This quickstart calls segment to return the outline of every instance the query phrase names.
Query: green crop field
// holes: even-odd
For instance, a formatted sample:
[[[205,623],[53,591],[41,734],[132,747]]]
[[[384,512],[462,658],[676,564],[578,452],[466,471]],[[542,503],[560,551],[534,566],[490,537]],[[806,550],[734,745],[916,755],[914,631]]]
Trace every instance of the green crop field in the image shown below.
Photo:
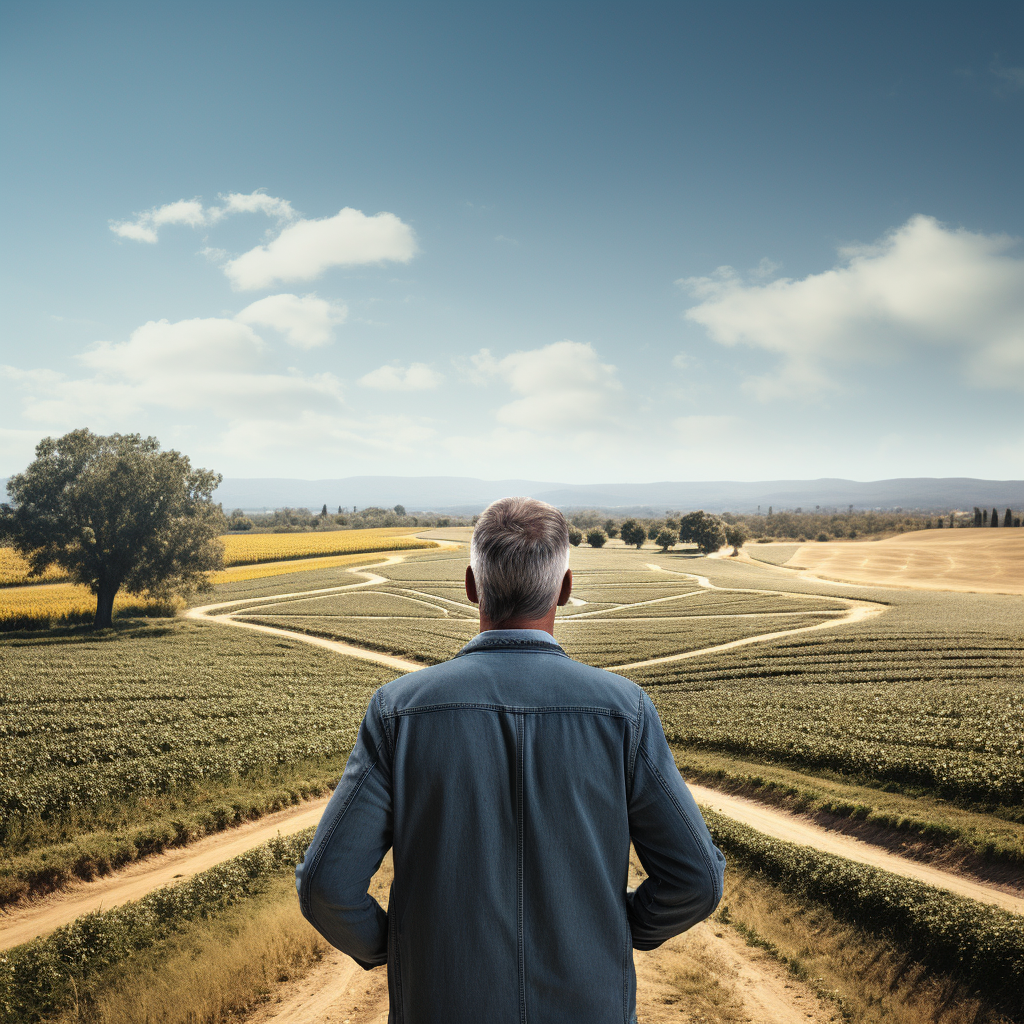
[[[875,822],[890,831],[929,837],[1004,872],[1024,858],[1023,601],[1013,597],[901,591],[817,583],[744,561],[619,548],[572,550],[575,602],[559,610],[555,636],[571,656],[598,666],[614,666],[650,691],[682,765],[704,781]],[[330,789],[340,774],[371,692],[396,671],[284,638],[189,619],[130,621],[100,635],[81,629],[43,631],[0,638],[0,851],[0,904],[119,864]],[[240,620],[343,641],[428,665],[452,657],[478,631],[477,611],[464,594],[465,549],[412,553],[398,563],[367,555],[368,573],[350,564],[220,583],[191,604],[236,602],[221,610]],[[940,971],[998,932],[1002,919],[990,914],[970,919],[935,963]],[[919,891],[858,870],[849,876],[866,900],[896,896],[914,910]],[[716,820],[716,829],[738,863],[778,849]],[[817,899],[845,919],[830,890],[811,893],[806,878],[768,874],[763,883]],[[907,923],[926,952],[938,936],[929,905]],[[834,862],[812,860],[804,874],[817,885],[821,871],[839,872]],[[634,669],[627,666],[653,658],[675,659]],[[859,904],[844,916],[860,922]]]

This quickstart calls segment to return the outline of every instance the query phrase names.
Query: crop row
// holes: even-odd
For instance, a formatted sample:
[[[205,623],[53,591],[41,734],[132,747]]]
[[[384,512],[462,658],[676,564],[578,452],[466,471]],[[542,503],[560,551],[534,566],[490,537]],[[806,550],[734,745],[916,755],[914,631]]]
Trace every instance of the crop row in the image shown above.
[[[885,871],[806,847],[768,837],[752,828],[709,810],[702,812],[716,843],[730,859],[735,859],[785,890],[824,905],[837,917],[889,938],[895,946],[934,970],[956,977],[1017,1018],[1024,1010],[1024,919],[1011,913]]]
[[[48,935],[0,954],[0,1024],[26,1024],[76,1010],[102,975],[174,933],[190,921],[205,918],[264,890],[271,876],[294,866],[311,840],[314,829],[275,839],[176,885],[155,890],[139,900],[108,910],[89,913]]]
[[[409,657],[427,664],[434,664],[450,659],[478,632],[478,622],[468,618],[420,618],[404,620],[346,618],[341,616],[293,615],[283,616],[265,615],[251,610],[241,617],[248,621],[289,629],[351,643],[385,653]]]
[[[763,633],[766,629],[765,619],[710,619],[704,616],[617,621],[595,618],[575,621],[571,616],[556,619],[555,638],[572,658],[604,668],[625,661],[660,657],[691,651]],[[409,656],[432,664],[452,657],[477,633],[477,622],[470,618],[390,620],[383,618],[378,622],[368,619],[322,614],[296,614],[295,604],[313,608],[314,602],[295,602],[285,606],[288,612],[249,608],[243,616],[246,620],[349,642],[387,653]],[[807,614],[775,621],[768,628],[788,629],[815,624],[828,617]]]
[[[41,820],[55,836],[63,836],[61,822],[69,815],[87,821],[89,810],[239,778],[274,778],[283,766],[334,761],[340,770],[373,689],[395,674],[382,667],[318,651],[302,643],[179,621],[165,629],[111,637],[53,638],[43,642],[7,641],[0,682],[0,843],[20,834],[19,823]]]
[[[651,690],[671,741],[691,747],[723,751],[816,769],[833,770],[879,782],[924,788],[947,798],[1008,805],[1024,803],[1024,696],[1020,689],[1020,653],[1016,642],[966,634],[953,638],[941,634],[853,635],[829,631],[829,635],[808,636],[630,672],[631,677]]]
[[[392,593],[374,590],[337,593],[318,598],[295,599],[280,603],[266,603],[259,607],[250,606],[247,610],[251,613],[281,617],[295,615],[336,616],[415,617],[444,618],[450,611],[458,613],[454,605],[446,604],[427,595],[417,596],[413,593]]]

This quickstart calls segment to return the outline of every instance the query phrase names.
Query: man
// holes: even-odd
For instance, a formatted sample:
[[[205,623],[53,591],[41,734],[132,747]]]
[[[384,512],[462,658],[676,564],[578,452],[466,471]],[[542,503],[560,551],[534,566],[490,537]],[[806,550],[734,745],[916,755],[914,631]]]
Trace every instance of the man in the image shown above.
[[[654,706],[636,683],[569,659],[552,637],[556,608],[567,603],[571,589],[567,523],[559,511],[539,501],[506,497],[484,510],[474,531],[465,583],[469,600],[479,604],[481,632],[451,661],[398,678],[374,693],[346,768],[296,876],[302,912],[324,937],[366,969],[388,964],[390,1022],[412,1024],[627,1024],[636,1020],[633,949],[650,950],[707,917],[721,899],[724,863],[674,762]],[[366,891],[388,848],[393,848],[394,874],[387,915]],[[626,891],[630,840],[649,876],[634,892]]]

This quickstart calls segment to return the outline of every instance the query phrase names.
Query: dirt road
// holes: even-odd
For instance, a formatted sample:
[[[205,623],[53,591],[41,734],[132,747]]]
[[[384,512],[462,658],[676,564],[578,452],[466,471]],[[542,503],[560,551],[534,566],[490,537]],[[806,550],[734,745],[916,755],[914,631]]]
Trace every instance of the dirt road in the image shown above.
[[[0,913],[0,949],[6,949],[47,933],[89,912],[115,907],[140,898],[154,889],[184,881],[196,874],[272,839],[277,834],[287,835],[318,824],[327,802],[326,797],[285,809],[257,820],[207,837],[185,847],[177,848],[139,860],[116,872],[91,882],[82,882],[24,905],[15,905]]]
[[[920,862],[909,860],[858,839],[826,829],[804,818],[735,795],[727,794],[693,783],[688,783],[690,790],[700,806],[716,811],[772,837],[838,855],[857,862],[869,865],[986,903],[991,904],[1024,916],[1024,899],[989,885]]]
[[[693,1012],[704,990],[713,990],[716,1007],[728,1006],[729,1019],[754,1024],[820,1024],[835,1019],[831,1007],[823,1006],[814,993],[763,952],[747,946],[735,931],[719,922],[707,921],[651,952],[633,952],[637,978],[637,1016],[645,1024],[683,1024],[694,1020]],[[265,1005],[247,1019],[247,1024],[311,1024],[315,1021],[329,1021],[335,1024],[386,1024],[389,1009],[386,967],[364,972],[349,957],[332,950],[317,967],[300,979],[282,986]],[[391,876],[390,863],[385,862],[372,884],[383,906]],[[630,884],[637,885],[642,878],[635,863],[631,863]]]
[[[24,907],[18,907],[0,917],[0,949],[7,948],[48,932],[88,912],[118,905],[139,898],[159,886],[174,884],[273,837],[276,833],[289,834],[318,823],[327,802],[325,798],[284,810],[266,818],[206,838],[190,846],[147,858],[98,881],[77,884]],[[765,834],[832,853],[1023,915],[1024,899],[990,885],[894,854],[855,838],[829,830],[796,815],[734,795],[723,793],[692,783],[690,789],[698,803],[752,827]]]

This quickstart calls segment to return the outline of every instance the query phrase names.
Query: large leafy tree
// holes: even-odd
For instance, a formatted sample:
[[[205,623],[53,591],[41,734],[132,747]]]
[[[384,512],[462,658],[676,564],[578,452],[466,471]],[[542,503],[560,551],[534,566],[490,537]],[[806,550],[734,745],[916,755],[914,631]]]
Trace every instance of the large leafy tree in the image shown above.
[[[705,554],[716,551],[726,544],[725,523],[718,517],[700,510],[689,513],[682,517],[680,524],[680,540],[685,543],[695,543],[701,553]]]
[[[620,537],[627,546],[635,545],[639,550],[647,538],[647,531],[643,525],[633,518],[628,518],[621,525],[619,529]]]
[[[224,527],[223,512],[211,498],[222,477],[206,469],[193,469],[188,458],[175,450],[161,451],[157,439],[136,434],[101,436],[81,428],[58,438],[45,438],[36,447],[36,457],[24,472],[11,478],[6,486],[14,507],[5,507],[0,531],[28,560],[32,574],[41,574],[50,564],[62,567],[73,581],[88,585],[97,597],[96,627],[110,626],[114,599],[119,590],[160,596],[209,586],[205,573],[223,565],[223,546],[218,537]]]

